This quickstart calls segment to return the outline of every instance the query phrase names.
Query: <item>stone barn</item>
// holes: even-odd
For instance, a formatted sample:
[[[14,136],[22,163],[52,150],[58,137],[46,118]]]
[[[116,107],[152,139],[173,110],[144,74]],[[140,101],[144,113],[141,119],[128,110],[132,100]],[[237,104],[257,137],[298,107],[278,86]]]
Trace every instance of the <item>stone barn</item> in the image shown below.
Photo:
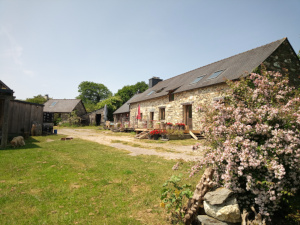
[[[75,111],[77,116],[81,117],[86,114],[86,110],[83,103],[81,99],[49,99],[44,105],[44,113],[48,115],[51,114],[56,114],[58,118],[61,118],[61,121],[68,121],[68,119],[72,112]]]
[[[87,114],[83,116],[85,120],[85,123],[88,125],[93,125],[97,126],[104,125],[104,108],[102,108],[97,110],[96,110],[92,112],[88,113]]]
[[[259,68],[262,63],[268,71],[276,71],[283,72],[287,68],[291,85],[299,87],[300,81],[299,77],[300,73],[300,62],[295,52],[289,42],[287,38],[284,38],[268,44],[230,57],[199,68],[159,82],[153,82],[153,78],[149,80],[149,89],[130,101],[130,122],[140,125],[154,123],[164,123],[168,122],[175,123],[184,123],[189,130],[193,130],[197,132],[200,128],[201,119],[204,114],[198,112],[197,107],[202,104],[210,104],[214,101],[220,99],[228,87],[225,80],[236,80],[243,76],[247,76],[252,72]],[[136,118],[139,106],[142,118],[139,122]]]

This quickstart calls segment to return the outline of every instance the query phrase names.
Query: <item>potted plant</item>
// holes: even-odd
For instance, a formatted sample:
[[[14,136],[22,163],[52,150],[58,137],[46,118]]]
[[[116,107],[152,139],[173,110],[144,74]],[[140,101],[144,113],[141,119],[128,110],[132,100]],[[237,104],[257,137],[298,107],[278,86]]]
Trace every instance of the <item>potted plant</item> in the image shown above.
[[[158,140],[159,136],[160,137],[161,132],[162,131],[158,130],[154,129],[156,130],[152,130],[149,134],[150,139]]]
[[[175,124],[178,128],[179,129],[184,130],[185,126],[185,124],[183,123],[177,123]]]
[[[167,122],[166,125],[166,129],[172,129],[173,124],[169,122]]]
[[[184,135],[184,131],[177,129],[169,129],[171,130],[167,130],[167,133],[166,131],[169,140],[174,140],[183,139]]]

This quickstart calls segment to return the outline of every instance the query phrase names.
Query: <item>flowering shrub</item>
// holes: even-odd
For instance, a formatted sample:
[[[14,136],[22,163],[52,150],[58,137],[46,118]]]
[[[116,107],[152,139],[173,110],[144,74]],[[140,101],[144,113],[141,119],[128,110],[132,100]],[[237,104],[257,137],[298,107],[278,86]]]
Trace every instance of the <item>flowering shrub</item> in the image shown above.
[[[197,112],[203,112],[204,110],[205,109],[201,106],[197,106],[195,110]]]
[[[185,124],[183,123],[177,123],[174,125],[181,127],[179,126],[183,126],[184,128]]]
[[[203,122],[203,129],[206,137],[210,144],[210,149],[203,160],[193,167],[193,171],[191,175],[197,171],[203,166],[210,165],[214,166],[216,171],[215,182],[231,189],[238,194],[240,206],[247,209],[253,204],[264,217],[270,218],[278,208],[285,193],[296,193],[300,185],[300,109],[300,100],[299,93],[288,85],[288,78],[278,73],[262,71],[262,75],[253,73],[237,82],[228,81],[231,88],[228,96],[222,101],[217,102],[211,107],[206,107],[207,116]]]
[[[166,125],[171,126],[173,126],[173,124],[169,122],[167,122]]]

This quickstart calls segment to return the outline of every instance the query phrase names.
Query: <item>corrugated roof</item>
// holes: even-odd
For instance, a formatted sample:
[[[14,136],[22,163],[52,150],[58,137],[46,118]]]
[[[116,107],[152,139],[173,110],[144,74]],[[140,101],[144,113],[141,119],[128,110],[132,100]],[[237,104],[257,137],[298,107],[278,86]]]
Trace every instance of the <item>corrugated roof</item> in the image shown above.
[[[221,83],[223,83],[227,80],[234,80],[239,78],[239,77],[247,75],[260,65],[264,61],[288,38],[284,38],[268,44],[236,55],[230,57],[213,63],[188,72],[182,74],[162,81],[153,87],[147,90],[141,94],[136,98],[129,100],[129,103],[143,101],[167,95],[169,92],[174,90],[174,93],[177,93],[190,90],[204,87]],[[208,78],[214,73],[221,70],[224,70],[218,77],[211,79]],[[194,80],[201,76],[205,76],[197,83],[191,84]],[[156,91],[151,94],[148,94],[152,91]]]
[[[129,104],[129,100],[130,101],[134,99],[141,94],[136,94],[131,98],[119,108],[112,114],[115,114],[126,113],[130,112]]]
[[[74,109],[81,101],[80,99],[49,99],[44,105],[44,112],[62,113],[69,113],[73,111]]]

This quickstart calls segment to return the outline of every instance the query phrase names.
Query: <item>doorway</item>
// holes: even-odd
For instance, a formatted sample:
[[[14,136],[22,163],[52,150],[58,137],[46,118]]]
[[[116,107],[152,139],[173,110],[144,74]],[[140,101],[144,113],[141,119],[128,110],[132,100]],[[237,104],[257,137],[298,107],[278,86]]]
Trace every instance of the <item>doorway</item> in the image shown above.
[[[184,105],[184,122],[187,126],[188,124],[189,130],[191,130],[193,129],[192,116],[192,105]]]
[[[96,114],[96,126],[99,126],[101,123],[101,114]]]

